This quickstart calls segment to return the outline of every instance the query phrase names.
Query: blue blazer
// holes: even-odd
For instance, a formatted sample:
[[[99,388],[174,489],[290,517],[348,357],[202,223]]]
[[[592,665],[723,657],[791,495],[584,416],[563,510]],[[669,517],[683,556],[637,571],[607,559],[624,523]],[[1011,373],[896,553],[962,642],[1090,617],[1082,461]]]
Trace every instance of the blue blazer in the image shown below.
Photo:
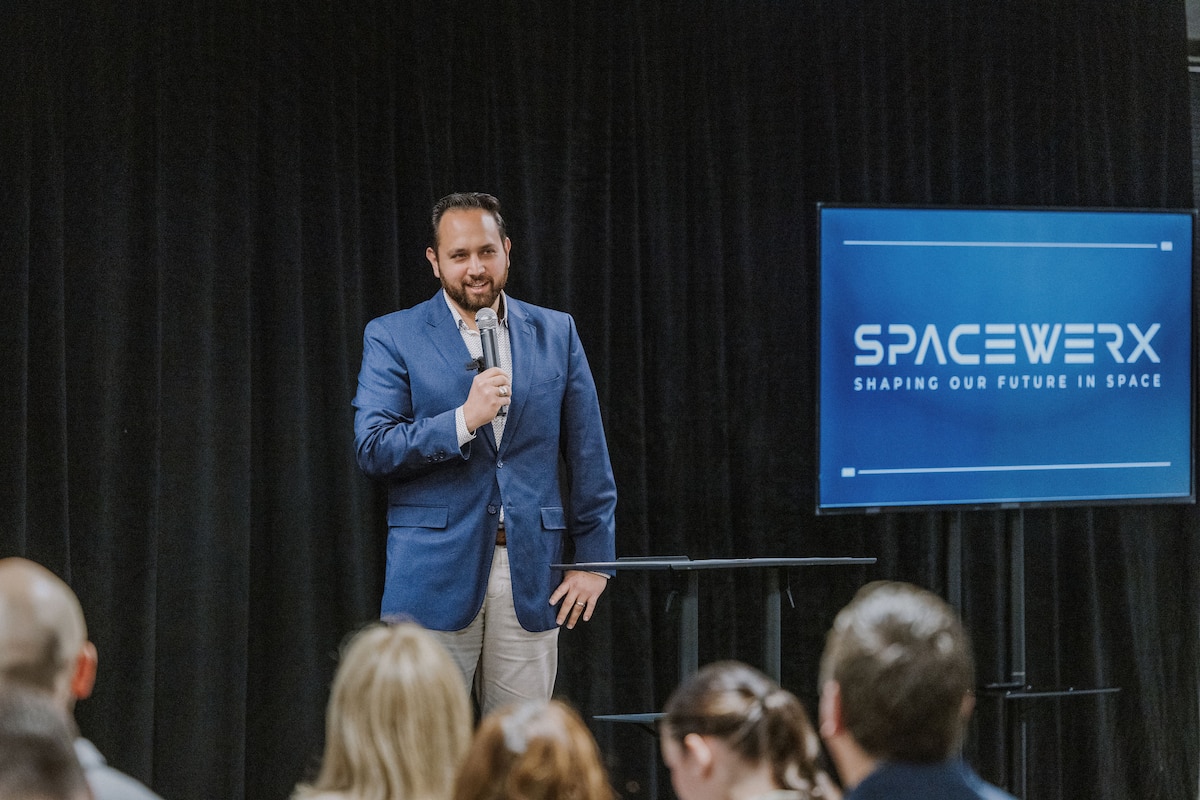
[[[549,564],[562,562],[565,538],[571,538],[576,563],[613,560],[616,492],[594,381],[572,318],[567,314],[505,298],[513,367],[512,401],[499,450],[490,425],[480,426],[475,439],[459,449],[454,412],[466,400],[475,372],[465,366],[472,360],[441,290],[432,298],[414,307],[375,319],[366,326],[355,408],[355,440],[358,465],[368,476],[386,481],[388,492],[387,567],[381,614],[407,613],[429,629],[458,630],[468,626],[482,606],[494,549],[499,508],[503,505],[516,614],[524,629],[547,631],[557,624],[548,598],[563,576]],[[563,459],[565,487],[560,486],[560,455]]]

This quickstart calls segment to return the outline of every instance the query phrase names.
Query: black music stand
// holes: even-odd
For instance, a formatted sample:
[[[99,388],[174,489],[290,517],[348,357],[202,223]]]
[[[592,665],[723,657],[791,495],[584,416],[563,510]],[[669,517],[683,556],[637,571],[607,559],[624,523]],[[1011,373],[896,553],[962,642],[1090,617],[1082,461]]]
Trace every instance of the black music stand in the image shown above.
[[[870,565],[876,562],[874,557],[748,558],[691,560],[685,556],[665,557],[646,557],[620,558],[615,561],[551,565],[559,569],[580,569],[598,571],[667,571],[687,573],[687,588],[681,602],[681,615],[679,627],[679,683],[699,669],[699,616],[698,611],[699,575],[700,571],[754,568],[764,570],[763,616],[765,625],[763,671],[778,683],[781,679],[781,606],[779,573],[782,569],[796,567]],[[632,722],[646,727],[661,717],[660,713],[597,715],[594,719],[606,721]]]

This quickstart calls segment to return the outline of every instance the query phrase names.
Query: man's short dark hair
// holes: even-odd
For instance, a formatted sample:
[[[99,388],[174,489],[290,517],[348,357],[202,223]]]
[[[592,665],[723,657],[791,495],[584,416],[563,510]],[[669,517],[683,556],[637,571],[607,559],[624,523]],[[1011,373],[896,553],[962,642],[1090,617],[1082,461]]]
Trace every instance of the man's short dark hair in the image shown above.
[[[432,231],[431,246],[436,254],[438,247],[438,234],[440,222],[445,213],[450,210],[473,209],[480,209],[490,212],[495,220],[502,240],[506,238],[506,227],[500,212],[500,201],[494,196],[486,193],[476,192],[464,192],[462,193],[453,193],[442,198],[433,207],[431,218]]]
[[[969,639],[955,611],[937,595],[906,583],[876,582],[862,588],[851,602],[836,617],[828,636],[821,662],[821,682],[836,681],[840,690],[842,723],[850,734],[869,755],[889,760],[922,763],[940,762],[952,756],[960,745],[964,726],[963,702],[974,688],[974,666]]]
[[[34,689],[5,685],[0,688],[0,797],[16,800],[79,800],[90,796],[84,773],[75,753],[71,726],[62,711],[55,707],[50,697]]]

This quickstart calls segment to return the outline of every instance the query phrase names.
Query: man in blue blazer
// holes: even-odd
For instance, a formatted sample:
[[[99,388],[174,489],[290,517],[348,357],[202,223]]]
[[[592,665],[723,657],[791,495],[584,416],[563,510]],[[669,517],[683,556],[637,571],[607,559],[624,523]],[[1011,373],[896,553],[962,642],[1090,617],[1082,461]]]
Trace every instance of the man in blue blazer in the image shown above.
[[[553,571],[551,563],[612,561],[616,492],[595,386],[573,319],[567,314],[516,301],[504,293],[511,247],[496,198],[482,193],[460,193],[439,200],[432,215],[433,243],[426,255],[443,289],[422,304],[372,320],[367,326],[355,405],[356,460],[368,476],[384,480],[388,488],[388,544],[382,616],[409,615],[436,634],[459,664],[484,713],[516,700],[550,697],[557,672],[557,627],[589,620],[610,576],[581,570]],[[474,315],[484,308],[495,311],[501,323],[494,329],[500,365],[482,369],[482,342]]]

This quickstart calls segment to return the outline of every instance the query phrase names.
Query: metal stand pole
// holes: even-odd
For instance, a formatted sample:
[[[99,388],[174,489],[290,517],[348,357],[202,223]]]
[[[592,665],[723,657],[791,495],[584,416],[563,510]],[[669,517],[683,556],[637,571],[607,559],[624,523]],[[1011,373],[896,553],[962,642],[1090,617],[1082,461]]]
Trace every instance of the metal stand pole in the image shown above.
[[[1016,687],[1027,687],[1025,626],[1026,622],[1024,510],[1010,511],[1009,521],[1010,579],[1010,684]],[[1010,732],[1010,784],[1017,795],[1023,798],[1027,797],[1028,732],[1024,704],[1019,703],[1014,707],[1010,704],[1011,713]]]

